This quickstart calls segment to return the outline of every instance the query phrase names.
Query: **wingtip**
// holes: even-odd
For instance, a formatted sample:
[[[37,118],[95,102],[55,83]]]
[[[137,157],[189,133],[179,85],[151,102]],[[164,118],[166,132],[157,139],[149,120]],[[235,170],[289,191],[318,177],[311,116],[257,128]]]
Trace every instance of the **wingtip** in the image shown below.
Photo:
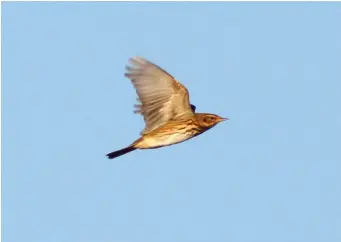
[[[129,62],[133,64],[136,63],[141,63],[146,62],[146,59],[144,57],[140,56],[134,56],[130,58],[129,61]]]

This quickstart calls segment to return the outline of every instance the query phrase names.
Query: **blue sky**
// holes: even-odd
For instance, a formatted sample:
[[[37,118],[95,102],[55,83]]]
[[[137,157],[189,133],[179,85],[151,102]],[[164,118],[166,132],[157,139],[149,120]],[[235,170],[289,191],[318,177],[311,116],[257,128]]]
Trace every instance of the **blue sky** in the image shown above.
[[[72,242],[76,241],[159,242],[204,242],[208,241],[261,242],[300,242],[341,241],[341,163],[341,90],[341,3],[51,3],[36,3],[4,3],[2,7],[2,142],[2,225],[4,242]],[[133,152],[114,160],[108,160],[104,154],[128,145],[137,138],[144,125],[142,117],[133,113],[136,95],[132,85],[123,75],[128,59],[136,55],[143,56],[164,68],[187,86],[198,112],[212,112],[231,119],[194,139],[178,145],[155,150]]]

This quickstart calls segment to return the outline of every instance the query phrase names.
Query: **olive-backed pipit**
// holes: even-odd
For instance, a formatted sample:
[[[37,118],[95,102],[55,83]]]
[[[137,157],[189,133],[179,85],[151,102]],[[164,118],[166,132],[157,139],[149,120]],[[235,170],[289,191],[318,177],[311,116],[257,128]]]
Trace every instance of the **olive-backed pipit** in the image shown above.
[[[228,119],[214,114],[204,113],[195,113],[195,106],[190,103],[188,90],[172,76],[164,70],[158,66],[141,57],[135,57],[129,60],[131,65],[126,67],[126,71],[125,76],[131,80],[137,92],[139,104],[135,105],[136,109],[135,112],[143,115],[145,122],[145,128],[141,133],[141,137],[127,147],[117,151],[107,154],[108,158],[112,159],[137,149],[149,149],[158,148],[175,144],[185,141],[202,133],[213,127],[220,122]]]

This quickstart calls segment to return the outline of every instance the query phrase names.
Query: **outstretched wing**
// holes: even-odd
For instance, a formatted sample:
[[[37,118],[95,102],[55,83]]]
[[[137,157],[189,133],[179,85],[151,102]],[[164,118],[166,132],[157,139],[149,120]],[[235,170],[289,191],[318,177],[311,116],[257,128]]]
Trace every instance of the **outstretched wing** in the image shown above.
[[[126,67],[127,71],[125,74],[132,82],[136,90],[140,104],[134,106],[138,109],[134,112],[141,113],[144,117],[146,126],[142,133],[145,134],[164,124],[170,120],[175,120],[187,115],[193,115],[193,112],[189,102],[189,97],[188,90],[165,70],[141,57],[135,57],[130,60],[131,65]]]

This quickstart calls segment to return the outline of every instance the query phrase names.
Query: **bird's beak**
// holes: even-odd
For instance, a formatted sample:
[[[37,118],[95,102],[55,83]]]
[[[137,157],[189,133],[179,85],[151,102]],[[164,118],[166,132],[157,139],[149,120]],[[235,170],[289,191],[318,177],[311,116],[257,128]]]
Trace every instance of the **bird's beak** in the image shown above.
[[[228,118],[220,118],[220,122],[224,121],[229,120]]]

